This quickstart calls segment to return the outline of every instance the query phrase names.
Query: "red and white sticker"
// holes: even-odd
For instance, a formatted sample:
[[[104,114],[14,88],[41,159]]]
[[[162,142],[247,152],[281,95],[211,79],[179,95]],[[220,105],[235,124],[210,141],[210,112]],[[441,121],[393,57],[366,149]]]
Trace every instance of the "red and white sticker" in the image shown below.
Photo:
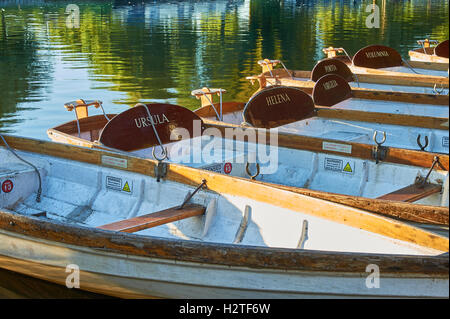
[[[224,168],[223,169],[226,174],[230,174],[232,170],[232,164],[228,162],[224,164]]]
[[[14,186],[12,181],[11,180],[7,180],[3,182],[1,187],[3,192],[5,193],[9,193],[13,190],[13,186]]]

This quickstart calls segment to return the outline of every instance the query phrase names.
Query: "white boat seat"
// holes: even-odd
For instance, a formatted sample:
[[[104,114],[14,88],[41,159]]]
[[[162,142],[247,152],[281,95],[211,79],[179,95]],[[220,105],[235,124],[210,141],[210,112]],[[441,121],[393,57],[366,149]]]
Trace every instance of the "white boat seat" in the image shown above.
[[[205,207],[197,204],[187,204],[181,209],[177,206],[165,210],[144,215],[112,223],[97,227],[99,229],[123,232],[132,233],[150,228],[168,223],[187,218],[204,214],[205,210]]]

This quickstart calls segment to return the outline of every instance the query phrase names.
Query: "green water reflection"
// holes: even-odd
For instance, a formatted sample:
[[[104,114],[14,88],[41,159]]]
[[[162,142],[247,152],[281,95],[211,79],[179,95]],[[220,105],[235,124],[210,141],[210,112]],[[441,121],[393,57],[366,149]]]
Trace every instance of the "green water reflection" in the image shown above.
[[[139,102],[168,102],[196,108],[200,103],[189,95],[192,90],[206,86],[227,88],[226,100],[246,100],[255,89],[244,77],[260,72],[257,60],[264,58],[280,59],[291,69],[311,69],[317,60],[323,58],[321,49],[326,46],[343,46],[351,53],[368,44],[378,43],[395,47],[405,58],[409,49],[416,47],[416,40],[428,37],[440,40],[449,38],[449,2],[443,0],[375,1],[381,8],[380,29],[365,28],[366,6],[374,1],[301,1],[249,0],[183,1],[55,1],[0,0],[0,7],[5,9],[0,29],[0,131],[46,139],[45,129],[71,119],[75,116],[64,110],[63,103],[78,98],[102,100],[108,112],[119,112]],[[67,27],[66,6],[71,3],[78,4],[80,11],[80,28]]]

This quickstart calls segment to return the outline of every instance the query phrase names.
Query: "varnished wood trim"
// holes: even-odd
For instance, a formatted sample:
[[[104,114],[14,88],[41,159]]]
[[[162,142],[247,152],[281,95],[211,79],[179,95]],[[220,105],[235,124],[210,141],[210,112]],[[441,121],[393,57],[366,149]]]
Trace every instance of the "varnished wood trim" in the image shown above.
[[[412,67],[416,69],[424,69],[440,71],[447,71],[449,67],[448,59],[447,57],[447,62],[444,62],[444,58],[440,57],[441,58],[439,59],[434,59],[434,61],[409,61],[408,64]],[[437,55],[436,58],[439,58]],[[438,62],[438,61],[442,61],[442,62]]]
[[[443,106],[448,107],[449,103],[449,96],[447,95],[428,94],[420,93],[398,92],[385,91],[375,90],[370,90],[358,88],[352,88],[352,94],[354,98],[374,100],[379,100],[420,104],[440,105]]]
[[[363,68],[352,66],[351,68],[354,74],[357,74],[358,78],[360,82],[371,83],[377,83],[397,85],[418,86],[434,87],[435,84],[441,85],[445,88],[449,87],[449,77],[426,75],[405,73],[399,72],[387,71],[375,69]]]
[[[316,113],[318,117],[364,122],[376,123],[392,125],[407,126],[426,128],[431,129],[448,130],[448,118],[444,118],[421,116],[386,113],[361,111],[324,107],[316,107]]]
[[[346,205],[352,207],[380,214],[385,216],[402,220],[434,225],[449,225],[449,208],[445,207],[415,204],[407,202],[400,202],[380,199],[380,198],[375,199],[357,196],[346,195],[326,192],[307,189],[276,184],[270,184],[275,187],[297,193]]]

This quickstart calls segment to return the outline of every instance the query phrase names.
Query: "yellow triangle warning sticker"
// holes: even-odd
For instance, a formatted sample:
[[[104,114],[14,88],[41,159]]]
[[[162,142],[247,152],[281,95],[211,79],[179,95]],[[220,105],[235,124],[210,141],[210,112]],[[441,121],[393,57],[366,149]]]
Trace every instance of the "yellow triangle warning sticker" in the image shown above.
[[[343,170],[343,171],[352,173],[353,172],[351,166],[349,162],[348,161]]]
[[[128,182],[126,182],[123,188],[123,191],[127,192],[131,192]]]

